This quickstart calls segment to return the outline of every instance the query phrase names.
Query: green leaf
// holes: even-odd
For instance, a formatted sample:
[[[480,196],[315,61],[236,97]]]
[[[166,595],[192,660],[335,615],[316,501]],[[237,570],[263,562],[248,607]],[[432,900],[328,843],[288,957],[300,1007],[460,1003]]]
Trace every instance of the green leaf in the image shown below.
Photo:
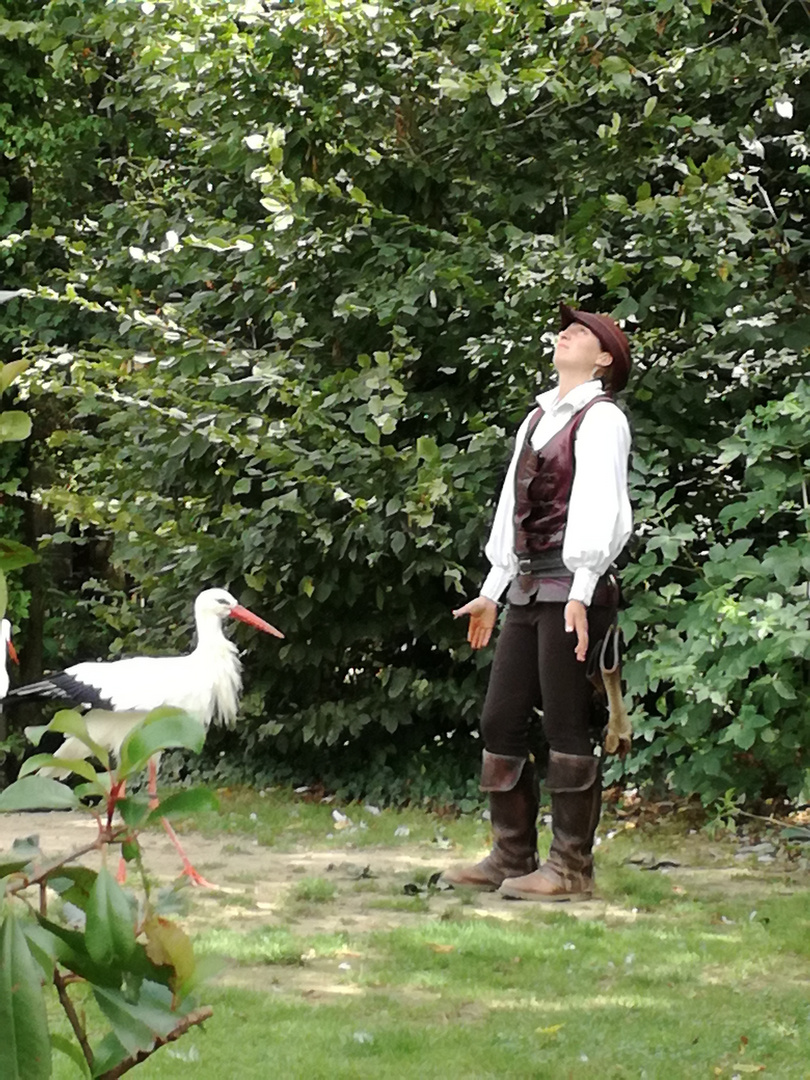
[[[97,877],[97,871],[87,867],[79,866],[63,866],[48,877],[48,884],[60,897],[64,901],[68,902],[85,911],[94,885]]]
[[[487,90],[487,94],[493,106],[498,107],[506,100],[507,94],[506,90],[501,82],[493,82],[488,85]]]
[[[167,798],[149,814],[146,824],[151,824],[163,818],[176,817],[208,811],[215,811],[219,809],[219,803],[214,793],[205,788],[195,788],[176,792]]]
[[[92,754],[101,762],[105,769],[109,768],[109,752],[90,736],[84,719],[81,714],[74,710],[60,710],[55,715],[46,729],[53,732],[71,735],[75,737],[91,750]]]
[[[80,804],[74,792],[66,785],[50,778],[32,776],[16,781],[0,793],[0,811],[4,812],[75,809],[79,808]]]
[[[100,964],[93,960],[88,951],[85,933],[59,925],[38,914],[37,924],[29,924],[26,928],[27,937],[38,942],[43,950],[54,955],[61,965],[95,985],[116,988],[120,987],[125,974],[129,973],[137,977],[168,985],[171,973],[156,967],[148,958],[144,946],[138,943],[127,961],[116,960],[113,964]]]
[[[131,957],[136,945],[133,912],[126,894],[104,866],[99,872],[90,893],[86,909],[87,920],[85,934],[88,953],[95,962],[104,965],[124,963]]]
[[[614,55],[605,56],[599,65],[601,70],[609,74],[614,74],[629,71],[630,65],[627,59]]]
[[[18,859],[14,860],[0,862],[0,880],[8,876],[21,872],[29,863],[30,859]]]
[[[15,916],[9,913],[0,929],[0,1075],[5,1080],[48,1080],[51,1076],[51,1053],[47,1019],[40,970],[32,955],[26,938]]]
[[[26,370],[30,363],[30,360],[18,360],[5,363],[0,365],[0,394],[6,391],[17,376]]]
[[[54,957],[63,967],[96,985],[120,986],[122,978],[120,966],[110,967],[96,964],[88,954],[83,932],[63,927],[38,914],[38,924],[28,924],[25,928],[26,936],[31,944],[39,948],[42,952]]]
[[[144,824],[150,813],[150,809],[148,800],[134,797],[128,797],[117,802],[117,809],[123,821],[132,828],[137,828]]]
[[[39,561],[38,557],[31,549],[24,545],[8,539],[0,539],[0,571],[8,572]]]
[[[30,416],[26,413],[15,410],[8,410],[0,413],[0,442],[15,441],[23,441],[30,435],[32,424]]]
[[[206,731],[201,721],[181,710],[166,707],[152,711],[142,723],[131,730],[121,746],[119,762],[119,773],[123,778],[144,768],[153,755],[167,748],[181,748],[201,752],[204,743]]]
[[[46,767],[56,767],[67,770],[86,779],[97,786],[97,793],[102,795],[106,793],[99,780],[95,769],[85,759],[63,759],[51,754],[43,754],[34,755],[23,763],[18,774],[20,778],[35,773],[38,769]]]
[[[94,1063],[94,1075],[98,1077],[113,1069],[124,1061],[130,1054],[111,1030],[104,1037],[96,1046],[91,1047]]]
[[[67,1056],[77,1067],[84,1076],[89,1078],[91,1076],[90,1069],[84,1056],[78,1044],[64,1036],[55,1033],[50,1035],[50,1039],[52,1048]]]
[[[416,450],[419,458],[430,464],[437,464],[440,459],[440,453],[439,448],[434,438],[430,436],[419,436],[416,442]]]
[[[142,985],[138,1000],[132,1003],[122,992],[100,987],[93,987],[93,993],[100,1008],[110,1023],[117,1038],[131,1055],[150,1048],[157,1037],[166,1037],[174,1029],[182,1014],[172,1010],[172,995],[165,987],[146,981]]]
[[[791,826],[781,830],[780,835],[781,839],[810,843],[810,828],[799,826]]]

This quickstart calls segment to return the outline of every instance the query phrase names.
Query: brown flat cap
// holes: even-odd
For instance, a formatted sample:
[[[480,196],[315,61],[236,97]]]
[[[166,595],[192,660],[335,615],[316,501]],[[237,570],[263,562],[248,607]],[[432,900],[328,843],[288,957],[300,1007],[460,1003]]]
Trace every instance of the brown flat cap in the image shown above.
[[[575,321],[584,325],[596,335],[604,349],[613,356],[612,372],[610,380],[610,390],[619,391],[626,387],[631,367],[630,347],[627,337],[615,321],[609,315],[597,314],[571,308],[568,304],[560,303],[561,324],[563,329]]]

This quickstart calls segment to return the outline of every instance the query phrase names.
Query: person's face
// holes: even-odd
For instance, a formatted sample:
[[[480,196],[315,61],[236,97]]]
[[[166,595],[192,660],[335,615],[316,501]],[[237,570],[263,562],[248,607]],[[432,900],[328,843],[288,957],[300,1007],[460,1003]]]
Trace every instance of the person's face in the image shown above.
[[[559,374],[563,374],[589,378],[599,369],[607,367],[612,361],[612,355],[604,350],[597,336],[587,326],[574,321],[562,331],[557,339],[553,363]]]

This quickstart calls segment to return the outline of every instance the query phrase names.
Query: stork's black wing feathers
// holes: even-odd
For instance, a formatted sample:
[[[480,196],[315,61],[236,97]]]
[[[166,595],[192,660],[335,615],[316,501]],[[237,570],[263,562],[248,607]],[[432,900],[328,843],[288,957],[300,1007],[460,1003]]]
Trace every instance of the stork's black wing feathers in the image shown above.
[[[61,700],[93,708],[112,709],[112,702],[97,687],[77,679],[68,673],[63,671],[36,682],[22,686],[10,691],[5,700],[27,698],[43,698]]]

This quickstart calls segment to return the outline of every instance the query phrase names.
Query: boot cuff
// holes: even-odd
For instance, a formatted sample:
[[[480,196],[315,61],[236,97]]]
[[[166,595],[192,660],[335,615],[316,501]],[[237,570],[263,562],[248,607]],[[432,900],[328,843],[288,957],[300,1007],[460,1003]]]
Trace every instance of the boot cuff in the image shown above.
[[[589,790],[597,780],[600,762],[597,757],[590,755],[572,755],[551,750],[545,787],[551,792],[577,792]]]
[[[496,792],[507,792],[513,790],[517,784],[522,774],[527,758],[521,757],[509,756],[494,754],[484,750],[483,755],[480,785],[481,791]]]

